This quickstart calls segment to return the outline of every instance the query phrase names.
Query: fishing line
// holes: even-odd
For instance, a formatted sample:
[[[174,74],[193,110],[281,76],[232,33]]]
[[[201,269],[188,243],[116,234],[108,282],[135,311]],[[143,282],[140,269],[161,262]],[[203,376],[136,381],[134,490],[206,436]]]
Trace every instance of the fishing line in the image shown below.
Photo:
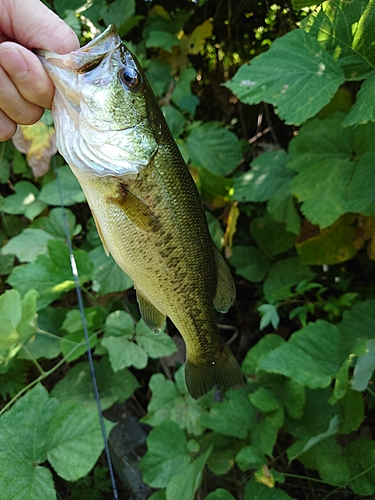
[[[65,232],[68,246],[70,262],[75,284],[76,293],[78,302],[79,311],[80,311],[87,351],[93,389],[99,415],[101,429],[110,477],[113,495],[115,500],[119,500],[110,453],[108,443],[102,411],[100,399],[91,350],[85,314],[81,289],[79,283],[79,275],[73,251],[64,203],[62,191],[55,156],[53,156],[52,161],[53,169],[55,174],[60,200],[60,205],[62,210],[63,222]]]

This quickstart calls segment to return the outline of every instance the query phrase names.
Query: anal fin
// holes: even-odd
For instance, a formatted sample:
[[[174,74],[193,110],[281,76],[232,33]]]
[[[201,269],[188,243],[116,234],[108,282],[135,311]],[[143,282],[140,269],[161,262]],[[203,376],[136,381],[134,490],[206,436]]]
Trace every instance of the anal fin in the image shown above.
[[[236,295],[236,291],[232,275],[224,259],[216,247],[214,245],[214,253],[216,265],[217,277],[217,283],[216,290],[213,302],[215,309],[219,312],[226,313],[233,304]]]
[[[141,315],[145,323],[150,329],[156,333],[159,333],[163,326],[166,320],[166,316],[157,309],[142,293],[139,289],[136,289],[136,295]]]

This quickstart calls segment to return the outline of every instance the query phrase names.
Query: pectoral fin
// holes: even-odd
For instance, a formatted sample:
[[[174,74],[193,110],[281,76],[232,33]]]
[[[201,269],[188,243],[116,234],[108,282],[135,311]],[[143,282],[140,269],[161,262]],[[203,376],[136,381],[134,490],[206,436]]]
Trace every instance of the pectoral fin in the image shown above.
[[[122,208],[125,214],[131,222],[141,230],[147,232],[153,232],[158,230],[160,226],[159,220],[143,201],[136,196],[130,191],[129,191],[124,183],[119,183],[119,196],[115,197],[109,197],[107,201],[117,205]]]
[[[226,313],[233,303],[236,295],[236,291],[234,283],[233,278],[227,265],[224,259],[215,246],[214,247],[214,252],[216,265],[217,275],[217,285],[213,303],[215,308],[219,312]]]
[[[141,315],[144,321],[149,328],[156,333],[159,333],[163,326],[166,320],[166,316],[159,311],[140,291],[139,289],[136,289],[136,295]]]

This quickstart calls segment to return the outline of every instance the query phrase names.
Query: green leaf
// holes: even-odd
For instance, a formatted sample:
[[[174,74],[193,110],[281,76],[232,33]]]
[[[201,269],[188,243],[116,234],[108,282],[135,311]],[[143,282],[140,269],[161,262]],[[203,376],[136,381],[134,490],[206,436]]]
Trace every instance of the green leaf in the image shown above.
[[[322,47],[334,58],[343,71],[347,80],[362,80],[375,70],[375,57],[372,46],[374,35],[374,11],[372,1],[365,0],[361,2],[342,2],[338,0],[328,2],[324,2],[321,9],[316,13],[308,17],[304,25],[309,34],[317,39]]]
[[[181,109],[185,109],[183,105],[183,102],[191,97],[192,97],[191,84],[196,78],[197,72],[194,68],[190,67],[182,71],[180,74],[177,82],[175,82],[175,86],[173,91],[171,95],[171,101],[177,106]],[[194,108],[194,112],[191,114],[194,114],[195,110]],[[194,96],[196,99],[198,97]]]
[[[292,192],[296,196],[298,200],[304,202],[301,209],[304,214],[313,224],[317,224],[322,227],[326,227],[330,225],[340,216],[347,211],[347,194],[355,169],[355,163],[348,159],[330,158],[332,159],[322,160],[309,168],[302,171],[292,180],[291,185]]]
[[[115,373],[111,370],[108,360],[103,358],[98,362],[94,362],[102,409],[105,410],[115,403],[128,399],[139,386],[138,382],[132,373],[126,369]],[[57,383],[51,393],[51,395],[57,398],[60,402],[71,401],[77,401],[82,403],[86,406],[92,408],[96,407],[92,386],[91,376],[89,366],[87,362],[81,362],[70,369],[65,377]]]
[[[253,219],[250,224],[250,228],[251,234],[259,247],[267,256],[271,257],[285,251],[294,246],[296,239],[296,235],[292,233],[287,232],[284,223],[281,223],[273,219],[271,215],[267,214],[263,217]]]
[[[209,468],[214,474],[219,475],[223,475],[229,472],[229,470],[234,466],[234,462],[235,450],[231,449],[224,450],[214,451],[210,454],[207,464]]]
[[[161,96],[167,92],[172,82],[174,82],[174,78],[171,73],[172,70],[170,65],[167,63],[158,59],[150,59],[146,72],[146,76],[156,96]],[[164,113],[167,107],[162,107]]]
[[[327,104],[340,85],[344,82],[344,76],[340,67],[329,54],[322,49],[317,40],[307,34],[301,29],[297,29],[275,40],[268,51],[253,59],[250,64],[243,65],[230,82],[225,85],[232,90],[242,102],[249,104],[256,104],[265,101],[274,105],[278,114],[289,124],[299,125],[314,115]]]
[[[297,382],[311,388],[326,387],[331,383],[331,379],[336,375],[346,357],[346,346],[343,346],[341,337],[339,331],[336,326],[322,320],[318,320],[314,323],[309,323],[307,326],[296,332],[290,337],[289,341],[281,345],[269,353],[263,355],[259,362],[259,368],[272,373],[278,373],[291,378]]]
[[[54,237],[41,229],[26,228],[18,235],[9,240],[9,242],[0,250],[4,254],[12,254],[16,256],[20,262],[31,262],[35,261],[38,255],[48,255],[48,241]]]
[[[375,339],[371,339],[366,341],[366,351],[363,355],[358,357],[354,370],[353,376],[351,380],[351,386],[354,390],[359,391],[364,391],[372,377],[373,372],[375,368]]]
[[[208,428],[226,435],[237,437],[243,439],[247,436],[249,430],[254,426],[256,419],[256,410],[250,403],[246,395],[244,390],[239,389],[235,391],[227,391],[225,398],[222,402],[213,404],[208,412],[203,414],[199,421]]]
[[[224,176],[230,174],[237,166],[241,160],[242,156],[240,144],[238,138],[232,133],[222,127],[219,122],[208,122],[194,129],[188,137],[186,143],[190,155],[191,161],[195,166],[200,166],[205,168],[215,175]]]
[[[325,439],[337,433],[340,421],[338,416],[336,415],[332,417],[329,423],[328,429],[321,433],[313,437],[297,441],[290,446],[287,451],[287,455],[290,462],[295,459],[315,445]]]
[[[0,471],[1,493],[6,499],[26,498],[30,500],[38,500],[44,492],[46,500],[56,498],[53,485],[52,475],[47,469],[38,465],[47,459],[47,442],[46,435],[49,422],[58,404],[57,400],[49,399],[46,389],[39,384],[27,392],[25,396],[18,400],[13,407],[0,418]]]
[[[262,330],[270,324],[272,324],[273,328],[277,330],[280,320],[280,318],[277,309],[274,305],[268,304],[263,304],[257,308],[258,310],[261,314],[261,319],[259,328]]]
[[[245,446],[235,457],[237,463],[239,467],[242,471],[246,471],[250,469],[256,469],[260,467],[264,464],[267,464],[267,460],[264,454],[258,449],[253,446]]]
[[[46,232],[55,237],[59,238],[63,238],[65,240],[66,236],[65,225],[67,224],[69,231],[71,237],[75,236],[80,233],[82,228],[80,224],[76,225],[76,217],[72,211],[68,209],[63,209],[60,207],[51,209],[48,217],[40,217],[33,222],[32,227],[40,229]]]
[[[103,441],[98,414],[95,408],[90,408],[84,407],[81,403],[74,401],[68,401],[59,405],[56,409],[50,421],[46,437],[48,444],[47,458],[57,473],[63,478],[68,481],[75,481],[84,476],[93,468],[103,449]]]
[[[158,334],[157,335],[146,326],[143,320],[141,320],[137,323],[136,330],[136,340],[139,345],[147,352],[149,356],[153,358],[157,358],[169,356],[178,351],[177,347],[172,338],[163,331]]]
[[[225,489],[221,488],[217,488],[217,489],[209,493],[205,498],[205,500],[235,500],[233,496]]]
[[[349,444],[345,450],[350,472],[350,478],[348,485],[357,495],[373,495],[375,492],[375,467],[374,463],[375,449],[375,442],[373,441],[362,439],[357,439]]]
[[[46,204],[38,199],[39,191],[33,183],[26,181],[20,181],[14,185],[15,194],[7,197],[0,208],[5,212],[11,214],[22,214],[30,220],[32,220],[46,208]]]
[[[116,0],[108,5],[101,11],[104,21],[106,25],[115,24],[119,26],[135,14],[135,0]]]
[[[162,106],[162,110],[165,117],[170,130],[172,134],[175,138],[179,137],[183,130],[186,124],[186,120],[182,113],[172,106],[168,105],[169,106]]]
[[[179,428],[177,424],[171,421],[164,421],[150,432],[147,441],[148,450],[140,462],[140,467],[144,479],[150,486],[162,488],[168,485],[172,477],[184,470],[191,461],[186,448],[187,442],[185,434],[183,430]]]
[[[148,412],[146,416],[142,418],[142,422],[152,426],[160,425],[164,420],[172,420],[181,428],[186,430],[189,434],[201,435],[205,428],[200,422],[200,418],[203,413],[203,409],[200,403],[191,397],[187,390],[182,393],[172,381],[166,380],[162,374],[153,374],[149,383],[149,387],[152,392],[152,397],[148,407]],[[175,377],[178,381],[179,377],[184,378],[184,365],[176,373]]]
[[[97,247],[90,251],[88,255],[90,260],[94,264],[93,281],[92,289],[100,295],[104,295],[109,293],[127,290],[133,286],[133,282],[132,281],[117,264],[112,257],[106,255],[102,246]]]
[[[267,204],[267,211],[275,221],[284,223],[286,231],[298,235],[300,231],[300,217],[295,206],[295,200],[291,193],[290,181],[284,184],[272,195]]]
[[[145,45],[148,48],[156,47],[163,48],[166,52],[171,52],[174,46],[180,45],[180,42],[174,34],[166,31],[160,31],[155,29],[150,32],[149,36],[146,40]]]
[[[266,354],[281,345],[285,342],[281,336],[274,334],[267,334],[261,338],[259,342],[254,345],[247,353],[243,362],[241,366],[243,372],[247,375],[254,375],[260,359],[263,354]]]
[[[202,481],[202,476],[204,467],[211,452],[212,448],[209,448],[207,451],[178,473],[174,475],[167,485],[166,490],[166,496],[167,500],[174,500],[179,497],[182,500],[191,500],[194,496]]]
[[[264,282],[263,288],[265,296],[269,300],[274,299],[282,299],[291,296],[291,288],[301,281],[304,280],[311,280],[315,274],[305,266],[301,266],[297,257],[289,257],[289,258],[277,261],[271,268]]]
[[[118,337],[111,336],[102,338],[101,345],[105,347],[108,352],[109,358],[113,371],[116,372],[125,368],[133,366],[138,369],[142,370],[147,366],[148,360],[148,355],[143,348],[136,344],[126,337]]]
[[[367,78],[363,83],[360,90],[357,94],[355,103],[342,123],[343,126],[347,126],[363,124],[371,121],[375,121],[375,74]]]
[[[244,500],[297,500],[293,497],[290,497],[287,493],[281,490],[269,487],[256,481],[254,477],[246,483],[244,494]]]
[[[256,247],[250,246],[234,246],[232,249],[232,255],[230,258],[230,262],[236,270],[236,273],[253,282],[258,282],[262,281],[268,271],[270,265],[268,260]]]
[[[48,245],[49,257],[45,255],[39,255],[35,261],[15,268],[9,277],[8,282],[23,295],[30,289],[30,282],[39,293],[38,308],[41,309],[45,307],[63,294],[74,288],[75,286],[70,263],[69,252],[67,247],[64,242],[56,240],[49,240]],[[74,254],[79,274],[80,282],[82,284],[91,278],[93,266],[84,250],[75,250]]]
[[[260,202],[269,200],[272,195],[282,186],[290,180],[295,175],[291,171],[285,168],[288,160],[288,156],[285,150],[280,149],[273,151],[269,151],[260,155],[250,164],[251,169],[238,177],[234,179],[234,192],[232,196],[233,200],[244,202]]]
[[[64,206],[68,206],[86,201],[84,195],[76,178],[68,166],[58,168],[59,181],[63,199]],[[61,203],[57,180],[54,180],[42,187],[39,197],[39,200],[49,205],[60,206]]]

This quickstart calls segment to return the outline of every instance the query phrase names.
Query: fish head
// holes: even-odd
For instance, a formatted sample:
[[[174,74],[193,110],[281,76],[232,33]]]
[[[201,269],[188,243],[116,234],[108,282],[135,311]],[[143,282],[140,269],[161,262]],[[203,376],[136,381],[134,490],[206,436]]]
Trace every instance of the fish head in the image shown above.
[[[36,51],[47,73],[55,85],[55,93],[52,110],[56,129],[57,147],[68,163],[84,171],[88,171],[97,175],[116,175],[135,174],[148,165],[158,148],[160,129],[150,113],[151,101],[155,98],[138,62],[121,40],[114,25],[110,25],[105,31],[82,48],[64,55],[41,50]]]

